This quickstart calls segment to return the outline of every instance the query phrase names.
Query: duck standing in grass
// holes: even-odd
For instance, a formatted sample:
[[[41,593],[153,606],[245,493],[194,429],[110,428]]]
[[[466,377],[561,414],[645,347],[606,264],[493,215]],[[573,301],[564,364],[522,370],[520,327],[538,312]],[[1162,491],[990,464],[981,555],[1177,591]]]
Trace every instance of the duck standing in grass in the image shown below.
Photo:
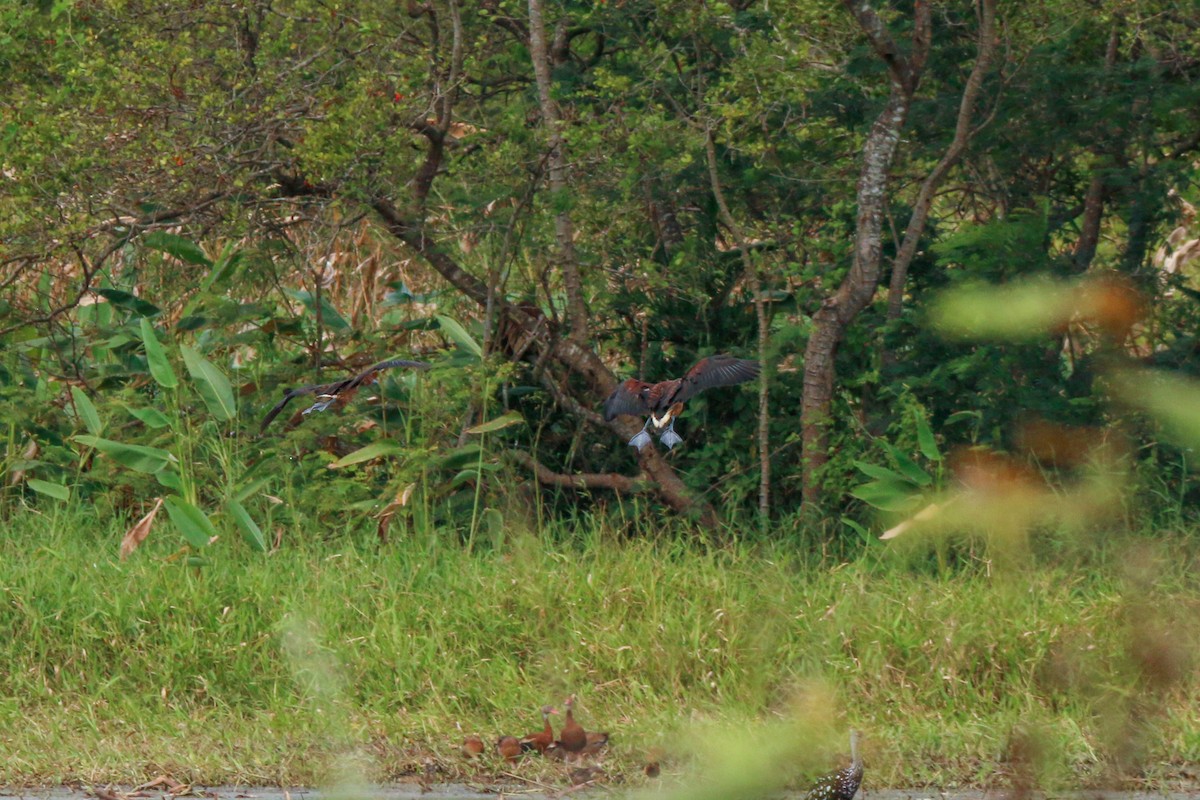
[[[539,731],[529,734],[520,740],[521,748],[526,751],[535,750],[540,754],[544,754],[549,747],[554,744],[554,735],[549,716],[558,713],[554,706],[544,705],[540,710],[543,720],[543,728]]]
[[[761,368],[757,361],[720,354],[701,359],[683,377],[652,384],[635,379],[629,379],[618,385],[608,397],[604,406],[604,420],[609,421],[622,414],[639,416],[649,414],[649,418],[641,431],[629,440],[629,444],[641,450],[651,442],[651,433],[658,433],[661,443],[670,449],[683,440],[674,430],[674,420],[681,414],[686,401],[705,389],[739,384],[757,377]]]

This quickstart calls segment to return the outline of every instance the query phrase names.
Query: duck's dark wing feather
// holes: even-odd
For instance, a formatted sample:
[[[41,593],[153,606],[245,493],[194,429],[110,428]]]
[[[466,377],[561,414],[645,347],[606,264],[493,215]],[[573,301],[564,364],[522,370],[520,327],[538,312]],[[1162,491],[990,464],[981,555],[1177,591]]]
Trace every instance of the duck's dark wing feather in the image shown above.
[[[625,414],[632,415],[646,415],[650,410],[642,393],[651,384],[635,379],[628,379],[616,387],[606,400],[604,406],[604,420],[609,421],[617,416]]]
[[[377,373],[383,370],[398,367],[404,367],[416,369],[429,369],[430,365],[424,362],[401,359],[391,359],[376,363],[352,378],[348,382],[346,388],[357,388],[374,380]]]
[[[723,354],[703,358],[690,369],[683,379],[681,388],[673,400],[683,402],[702,391],[709,388],[739,384],[757,377],[760,371],[760,365],[756,360],[742,359]]]
[[[375,364],[354,376],[326,384],[313,384],[286,390],[281,401],[269,411],[260,425],[260,433],[278,416],[293,398],[309,394],[322,395],[326,397],[336,397],[347,391],[352,391],[375,380],[377,373],[385,369],[397,367],[406,367],[418,369],[427,369],[431,366],[427,363],[402,359],[390,359]]]
[[[278,416],[292,399],[307,394],[323,393],[327,389],[337,384],[314,384],[285,390],[281,401],[272,408],[264,418],[260,425],[260,434]]]

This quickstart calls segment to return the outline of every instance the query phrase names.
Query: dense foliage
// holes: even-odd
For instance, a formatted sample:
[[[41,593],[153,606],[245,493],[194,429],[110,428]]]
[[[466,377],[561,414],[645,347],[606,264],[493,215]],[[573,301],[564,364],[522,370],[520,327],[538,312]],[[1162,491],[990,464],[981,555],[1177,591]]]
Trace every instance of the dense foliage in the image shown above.
[[[869,16],[833,2],[755,2],[431,0],[406,4],[304,0],[162,4],[128,0],[53,0],[0,8],[0,73],[7,88],[0,142],[0,330],[5,429],[4,508],[74,498],[137,517],[165,492],[169,516],[198,548],[226,522],[262,549],[280,528],[363,524],[383,536],[400,520],[444,522],[474,537],[586,503],[618,518],[667,504],[709,522],[753,513],[768,465],[771,514],[783,519],[802,505],[852,514],[861,500],[891,510],[888,470],[928,489],[943,455],[971,445],[1036,461],[1053,483],[1089,458],[1057,459],[1027,433],[1130,439],[1117,458],[1149,506],[1193,502],[1186,454],[1114,402],[1115,363],[1195,371],[1197,288],[1192,282],[1200,125],[1200,37],[1186,1],[1007,3],[990,24],[991,2],[879,3]],[[669,377],[714,351],[758,357],[767,365],[764,408],[751,387],[711,392],[692,402],[681,425],[687,444],[669,456],[644,453],[634,480],[627,419],[607,426],[595,411],[616,376]],[[1069,302],[1017,331],[958,339],[927,323],[944,290],[1037,277],[1065,280],[1071,297],[1101,297],[1083,310]],[[331,380],[393,354],[430,361],[430,373],[384,373],[378,399],[255,433],[282,386]],[[829,322],[830,373],[820,375],[811,334]],[[884,490],[849,495],[868,467]],[[1016,317],[1038,292],[986,301],[1011,304]],[[866,302],[834,321],[843,291]],[[884,135],[894,136],[894,156],[872,163]],[[906,111],[889,130],[886,111],[900,97]],[[881,231],[871,235],[868,202],[876,202]]]

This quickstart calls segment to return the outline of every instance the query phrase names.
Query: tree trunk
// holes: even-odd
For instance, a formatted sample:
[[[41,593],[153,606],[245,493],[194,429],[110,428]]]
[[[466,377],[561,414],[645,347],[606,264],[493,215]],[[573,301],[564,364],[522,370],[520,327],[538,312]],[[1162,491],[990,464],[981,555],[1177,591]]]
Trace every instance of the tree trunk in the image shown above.
[[[873,49],[888,67],[891,87],[889,99],[872,126],[863,149],[863,164],[857,187],[857,211],[853,264],[838,290],[823,302],[813,320],[813,328],[805,352],[801,421],[803,453],[802,492],[806,504],[819,499],[818,473],[828,460],[827,425],[835,381],[835,353],[850,323],[872,299],[879,283],[882,246],[882,234],[888,173],[929,51],[931,19],[928,3],[920,0],[915,3],[911,53],[903,55],[870,4],[861,0],[842,0],[869,39]]]
[[[588,316],[574,243],[573,221],[563,201],[570,187],[567,178],[567,164],[560,112],[551,95],[550,56],[546,44],[541,0],[529,0],[529,32],[530,52],[537,86],[541,118],[547,132],[549,145],[548,168],[549,185],[556,204],[563,208],[555,215],[555,231],[560,269],[567,298],[567,317],[571,338],[584,342],[587,336]],[[565,51],[565,44],[554,48],[559,58]],[[560,28],[561,33],[565,39],[565,29]]]
[[[768,345],[769,333],[766,310],[759,273],[753,262],[749,247],[726,202],[719,178],[718,166],[711,126],[706,126],[706,154],[711,186],[720,217],[728,228],[741,255],[744,270],[750,282],[754,298],[758,331],[758,351],[760,362],[764,360]],[[770,480],[769,395],[768,370],[764,367],[759,374],[759,416],[758,437],[760,469],[759,519],[762,532],[766,533],[770,517]]]

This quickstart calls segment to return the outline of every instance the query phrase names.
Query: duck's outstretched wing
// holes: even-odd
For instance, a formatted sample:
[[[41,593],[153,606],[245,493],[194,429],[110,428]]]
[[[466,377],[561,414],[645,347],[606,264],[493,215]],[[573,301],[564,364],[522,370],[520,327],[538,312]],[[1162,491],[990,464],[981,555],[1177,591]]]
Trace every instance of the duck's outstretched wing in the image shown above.
[[[644,390],[652,385],[636,379],[630,379],[623,382],[616,387],[606,400],[604,406],[604,420],[609,421],[617,416],[625,414],[632,415],[646,415],[650,410],[646,402]]]
[[[709,388],[739,384],[757,377],[760,372],[760,364],[755,360],[737,358],[729,355],[722,354],[707,357],[696,363],[683,378],[681,387],[672,400],[679,402],[684,402],[704,390]]]
[[[385,369],[397,367],[405,367],[417,369],[429,369],[430,365],[424,362],[401,359],[391,359],[377,363],[353,376],[336,382],[325,384],[314,384],[286,390],[280,402],[269,411],[260,425],[260,434],[278,416],[292,399],[308,394],[314,394],[324,399],[326,403],[316,410],[323,410],[334,400],[376,380],[379,372]]]

